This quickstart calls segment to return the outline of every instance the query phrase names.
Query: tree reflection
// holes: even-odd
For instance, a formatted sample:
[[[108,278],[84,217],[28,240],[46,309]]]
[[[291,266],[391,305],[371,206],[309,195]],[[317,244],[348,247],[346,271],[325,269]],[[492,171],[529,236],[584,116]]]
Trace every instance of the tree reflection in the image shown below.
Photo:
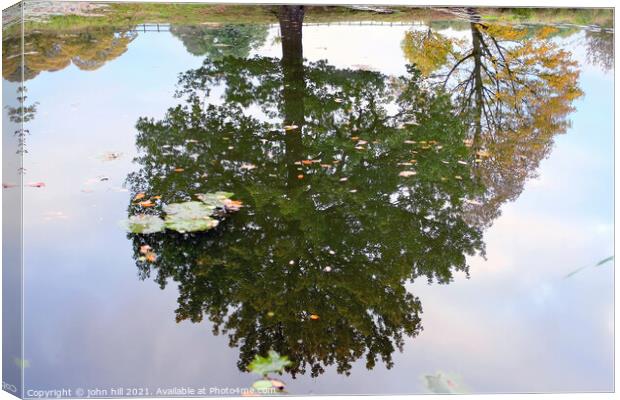
[[[549,154],[555,135],[565,133],[570,124],[567,116],[574,110],[572,102],[583,94],[577,84],[579,72],[570,52],[562,49],[550,39],[559,32],[551,27],[532,29],[499,24],[482,23],[474,10],[469,10],[471,20],[469,24],[471,39],[467,41],[452,39],[435,32],[432,40],[421,41],[422,46],[438,47],[435,42],[445,42],[441,46],[451,49],[444,58],[445,62],[433,64],[435,81],[453,93],[454,98],[460,107],[460,113],[471,121],[468,137],[476,158],[476,177],[487,189],[479,205],[471,205],[471,217],[484,225],[489,225],[500,213],[499,208],[504,202],[516,199],[522,191],[527,179],[533,177],[540,161]],[[417,51],[416,56],[422,57],[431,51],[423,48]]]
[[[211,59],[220,59],[227,56],[240,57],[247,57],[251,51],[261,46],[266,41],[268,30],[268,25],[257,25],[230,24],[226,25],[200,26],[172,26],[170,30],[173,35],[181,39],[188,52],[196,56],[205,56]]]
[[[481,228],[463,219],[463,206],[484,191],[471,175],[465,125],[456,115],[448,94],[424,89],[416,69],[397,79],[375,72],[334,68],[324,62],[304,63],[301,37],[304,7],[280,6],[279,11],[283,58],[279,59],[263,57],[207,59],[201,68],[186,72],[179,80],[179,94],[188,102],[169,109],[163,120],[140,119],[137,124],[140,169],[127,178],[134,195],[140,192],[161,196],[164,202],[187,201],[194,193],[222,190],[233,192],[247,207],[207,233],[186,235],[168,232],[144,236],[132,235],[137,264],[144,279],[152,273],[162,289],[171,278],[179,284],[177,320],[199,322],[206,317],[213,322],[214,331],[228,334],[231,346],[240,346],[239,368],[244,370],[255,355],[273,349],[291,358],[290,374],[309,373],[315,377],[334,364],[339,372],[348,373],[353,362],[365,356],[368,369],[381,360],[390,368],[393,352],[420,331],[421,302],[404,287],[407,281],[419,277],[444,283],[451,282],[454,270],[468,272],[466,257],[483,251]],[[140,257],[140,247],[147,243],[159,257],[152,264]],[[205,96],[222,92],[223,104],[205,100]],[[402,171],[418,172],[413,176],[400,176]],[[130,213],[138,212],[137,205],[131,204]]]
[[[613,32],[605,31],[596,31],[588,30],[585,35],[586,35],[587,56],[588,60],[591,64],[598,65],[604,71],[609,71],[613,69],[614,63],[614,37]]]
[[[72,64],[82,70],[94,70],[102,66],[108,61],[119,57],[127,50],[127,46],[138,34],[129,30],[118,30],[111,27],[105,27],[80,31],[54,32],[42,31],[28,32],[24,38],[23,63],[24,80],[34,79],[42,70],[51,72],[61,70]],[[21,38],[17,36],[9,36],[3,40],[3,77],[9,81],[17,82],[22,80]]]

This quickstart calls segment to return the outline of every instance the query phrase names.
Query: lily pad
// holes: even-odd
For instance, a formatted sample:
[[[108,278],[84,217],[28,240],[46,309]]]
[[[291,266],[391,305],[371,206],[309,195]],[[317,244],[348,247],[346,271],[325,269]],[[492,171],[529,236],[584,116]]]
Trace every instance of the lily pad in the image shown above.
[[[270,380],[258,380],[252,384],[252,388],[253,388],[258,391],[266,391],[270,390],[274,387],[273,386]]]
[[[212,209],[219,208],[223,208],[225,204],[225,200],[229,199],[234,193],[219,191],[214,193],[200,193],[196,194],[196,197],[207,206]]]
[[[276,351],[270,350],[267,357],[264,357],[257,355],[254,359],[249,365],[248,368],[250,372],[258,374],[266,377],[269,373],[279,373],[283,372],[285,367],[289,366],[291,363],[287,356],[282,356],[278,353]]]
[[[153,215],[139,214],[130,217],[125,223],[126,229],[132,233],[141,234],[147,234],[159,232],[164,229],[164,221],[160,218]]]
[[[169,204],[162,209],[167,214],[165,218],[165,227],[182,233],[200,231],[212,229],[218,225],[218,220],[210,218],[214,208],[201,202],[189,201],[189,202]]]

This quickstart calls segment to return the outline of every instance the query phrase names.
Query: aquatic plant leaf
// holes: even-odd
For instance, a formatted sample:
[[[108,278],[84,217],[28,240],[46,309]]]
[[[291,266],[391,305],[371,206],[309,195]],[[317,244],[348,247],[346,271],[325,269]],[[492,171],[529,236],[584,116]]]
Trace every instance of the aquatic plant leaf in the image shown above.
[[[408,177],[413,176],[417,174],[415,171],[405,170],[407,171],[401,171],[399,174],[399,176],[404,177]]]
[[[425,375],[426,385],[427,389],[432,393],[441,394],[461,394],[466,393],[466,391],[459,382],[461,380],[456,377],[439,372],[434,375]]]
[[[258,391],[266,391],[272,389],[273,386],[270,380],[257,380],[259,381],[255,381],[252,385],[252,388]]]
[[[200,231],[211,229],[218,225],[218,220],[210,218],[214,208],[201,202],[190,201],[182,203],[175,203],[164,206],[163,210],[167,214],[164,221],[165,227],[182,233]]]
[[[224,206],[227,212],[234,212],[238,211],[243,207],[243,203],[241,201],[226,199],[224,202]]]
[[[219,208],[223,208],[225,204],[225,201],[229,199],[234,193],[219,191],[214,193],[199,193],[195,195],[201,202],[212,209]]]
[[[165,223],[166,228],[182,233],[189,232],[203,231],[208,230],[214,228],[218,225],[218,220],[208,217],[186,219],[175,217],[177,218],[166,218]]]
[[[141,234],[147,234],[159,232],[164,229],[164,221],[160,218],[156,216],[143,214],[139,214],[130,217],[125,222],[125,226],[128,231],[132,233]]]
[[[212,208],[206,205],[201,202],[193,201],[187,201],[189,202],[176,203],[172,203],[164,206],[163,211],[167,214],[166,218],[172,217],[187,218],[198,218],[211,215]]]
[[[599,266],[607,263],[613,260],[614,258],[614,256],[610,256],[598,262],[595,266]]]
[[[25,186],[39,188],[44,187],[47,185],[43,182],[30,182],[23,185]]]
[[[289,366],[291,363],[287,356],[282,356],[278,353],[276,351],[270,350],[267,357],[256,355],[253,361],[249,364],[248,368],[250,372],[258,374],[266,377],[269,373],[279,373],[283,372],[285,367]]]
[[[281,381],[276,379],[271,379],[270,382],[273,388],[274,388],[281,391],[285,389],[285,385],[284,382]]]
[[[604,259],[593,265],[589,265],[583,266],[579,268],[564,276],[564,280],[591,266],[595,267],[603,265],[613,260],[615,256],[611,256]]]

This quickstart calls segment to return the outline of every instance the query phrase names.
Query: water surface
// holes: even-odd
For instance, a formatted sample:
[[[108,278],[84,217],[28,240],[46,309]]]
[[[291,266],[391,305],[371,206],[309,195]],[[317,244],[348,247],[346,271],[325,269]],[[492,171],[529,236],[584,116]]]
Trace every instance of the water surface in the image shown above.
[[[256,378],[245,371],[252,358],[273,348],[294,362],[283,376],[290,394],[410,394],[449,390],[475,393],[613,391],[613,262],[593,266],[613,254],[613,55],[608,54],[614,33],[581,27],[519,26],[442,18],[386,24],[371,20],[321,24],[305,23],[298,8],[281,8],[276,24],[112,26],[70,31],[35,31],[27,33],[24,77],[31,109],[23,157],[24,300],[25,390],[81,388],[110,396],[115,387],[142,389],[135,394],[170,395],[157,389],[202,388],[222,390],[249,387]],[[193,200],[196,193],[230,191],[245,207],[224,217],[216,229],[199,233],[128,234],[119,223],[138,213],[160,214],[163,204]],[[14,96],[21,72],[5,55],[4,98]],[[132,200],[142,192],[157,205],[145,208]],[[148,243],[158,259],[145,261],[139,249]]]

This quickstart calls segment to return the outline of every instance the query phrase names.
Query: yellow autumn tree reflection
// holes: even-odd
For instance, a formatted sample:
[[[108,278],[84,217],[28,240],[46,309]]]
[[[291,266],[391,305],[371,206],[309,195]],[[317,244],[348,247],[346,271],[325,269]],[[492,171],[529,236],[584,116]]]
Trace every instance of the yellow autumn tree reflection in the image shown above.
[[[403,52],[410,63],[415,64],[420,71],[424,76],[428,76],[442,66],[446,64],[449,54],[453,52],[453,41],[446,39],[443,35],[433,32],[430,28],[426,31],[409,31],[405,33],[405,38],[402,43]]]
[[[578,86],[579,70],[570,52],[561,48],[550,39],[558,30],[552,27],[532,29],[508,25],[483,23],[472,13],[472,19],[469,26],[471,37],[469,41],[459,41],[434,32],[432,39],[419,42],[418,59],[405,52],[410,60],[420,62],[417,67],[429,74],[434,71],[435,84],[444,86],[453,94],[463,116],[470,121],[470,132],[466,144],[473,148],[471,162],[476,164],[476,176],[487,189],[478,201],[471,205],[471,216],[483,225],[488,225],[498,216],[501,204],[513,200],[520,194],[527,179],[533,177],[540,161],[549,154],[555,135],[565,133],[570,126],[569,115],[574,110],[573,102],[583,94]],[[446,55],[446,62],[430,55],[437,48],[453,48]],[[432,43],[443,40],[443,45]]]
[[[119,31],[110,27],[98,29],[93,29],[82,31],[58,32],[34,32],[27,34],[24,40],[24,78],[28,80],[33,78],[43,71],[53,72],[61,70],[72,64],[82,70],[95,70],[109,61],[117,58],[125,52],[129,43],[134,40],[137,34],[129,30]],[[20,81],[22,73],[21,42],[20,37],[7,37],[3,42],[3,78],[12,81]]]

